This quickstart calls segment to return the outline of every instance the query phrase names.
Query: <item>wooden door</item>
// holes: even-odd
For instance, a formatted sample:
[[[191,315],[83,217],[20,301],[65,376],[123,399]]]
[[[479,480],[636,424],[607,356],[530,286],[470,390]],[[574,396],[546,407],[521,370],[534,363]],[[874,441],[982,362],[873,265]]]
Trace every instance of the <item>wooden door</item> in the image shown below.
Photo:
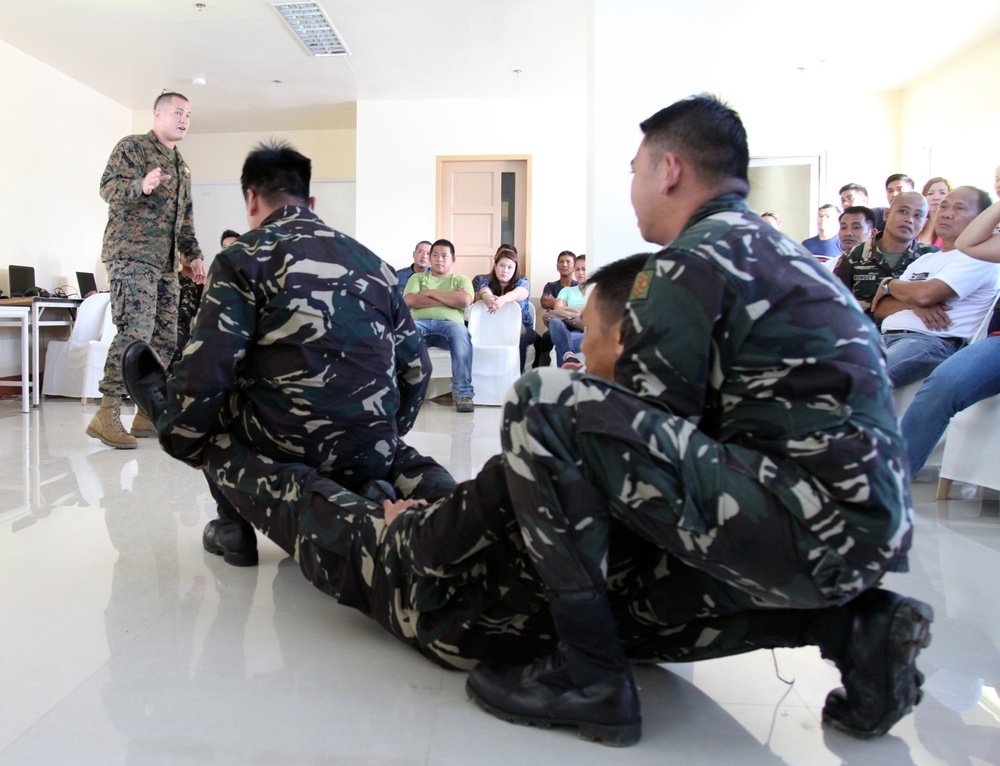
[[[530,217],[529,182],[530,158],[493,157],[481,158],[440,157],[438,161],[438,236],[454,242],[456,250],[455,273],[471,276],[490,272],[494,254],[501,243],[514,244],[520,256],[522,274],[529,274],[528,231]]]

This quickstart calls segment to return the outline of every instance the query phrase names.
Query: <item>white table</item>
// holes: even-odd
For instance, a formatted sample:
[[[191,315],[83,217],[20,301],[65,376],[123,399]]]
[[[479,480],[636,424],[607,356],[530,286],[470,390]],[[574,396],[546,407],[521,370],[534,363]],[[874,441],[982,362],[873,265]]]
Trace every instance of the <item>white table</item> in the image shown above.
[[[29,342],[30,308],[26,306],[0,306],[0,326],[19,326],[21,331],[21,381],[0,380],[0,386],[20,386],[22,390],[22,412],[26,413],[30,412],[29,379]]]
[[[40,327],[63,326],[72,327],[76,309],[81,301],[77,299],[29,297],[0,300],[0,326],[20,326],[22,337],[21,366],[21,381],[0,381],[0,385],[20,385],[22,389],[22,412],[28,412],[30,405],[38,406],[40,398],[39,376],[40,356]],[[30,361],[30,381],[29,378],[29,359]],[[61,314],[58,318],[52,314]]]

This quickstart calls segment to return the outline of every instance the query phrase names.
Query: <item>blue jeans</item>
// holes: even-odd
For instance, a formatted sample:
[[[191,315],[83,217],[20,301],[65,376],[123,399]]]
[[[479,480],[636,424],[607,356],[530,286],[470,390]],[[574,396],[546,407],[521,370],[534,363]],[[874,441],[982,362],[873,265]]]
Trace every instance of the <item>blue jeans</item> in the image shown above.
[[[449,349],[451,359],[453,396],[457,398],[466,397],[474,398],[474,391],[471,383],[472,349],[471,338],[465,324],[453,321],[440,319],[415,319],[415,323],[428,346]]]
[[[942,338],[924,333],[907,331],[882,335],[886,348],[886,359],[889,377],[893,388],[898,388],[925,378],[940,364],[956,352],[956,345]]]
[[[574,354],[578,354],[583,336],[583,332],[573,331],[568,328],[562,319],[551,319],[548,326],[555,354],[553,365],[557,367],[562,365],[566,354],[572,351]]]
[[[905,413],[901,423],[902,434],[906,440],[911,474],[919,470],[924,464],[954,415],[979,401],[1000,393],[1000,336],[988,336],[982,340],[960,350],[943,362],[928,376]]]

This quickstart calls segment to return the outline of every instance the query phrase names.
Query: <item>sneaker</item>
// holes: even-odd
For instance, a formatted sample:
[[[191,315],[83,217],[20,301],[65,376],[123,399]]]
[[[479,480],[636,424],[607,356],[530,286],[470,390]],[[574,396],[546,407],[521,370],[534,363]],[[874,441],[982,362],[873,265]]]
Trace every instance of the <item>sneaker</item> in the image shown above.
[[[456,397],[456,411],[460,413],[470,413],[474,412],[473,397]]]
[[[582,369],[584,365],[572,352],[567,352],[564,356],[561,366],[561,369],[576,370]]]
[[[833,658],[842,675],[843,687],[834,690],[828,695],[823,711],[823,723],[858,738],[864,739],[883,735],[921,700],[923,676],[916,667],[915,660],[920,650],[929,645],[933,610],[928,604],[884,590],[871,589],[846,605],[851,620],[843,656]]]

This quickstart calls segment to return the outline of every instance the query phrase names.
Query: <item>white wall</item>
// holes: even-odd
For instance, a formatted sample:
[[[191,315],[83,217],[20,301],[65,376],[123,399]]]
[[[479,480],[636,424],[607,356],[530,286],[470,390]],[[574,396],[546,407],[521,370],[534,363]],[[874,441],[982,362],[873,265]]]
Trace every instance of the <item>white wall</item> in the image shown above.
[[[39,286],[49,289],[68,284],[75,290],[77,270],[97,270],[108,207],[99,197],[99,181],[114,143],[129,132],[131,111],[0,41],[0,90],[5,110],[0,125],[0,165],[4,169],[0,188],[0,219],[4,234],[4,253],[0,261],[0,287],[9,295],[7,265],[14,264],[34,266]],[[19,350],[15,332],[0,333],[0,378],[19,375]]]
[[[910,173],[920,185],[929,177],[943,175],[954,185],[969,184],[993,192],[994,169],[1000,164],[1000,90],[996,85],[997,73],[1000,69],[1000,39],[995,38],[960,56],[904,91],[901,101],[902,126],[901,149],[906,166],[913,168]]]
[[[568,97],[556,99],[487,99],[359,102],[358,107],[357,140],[357,239],[398,268],[409,264],[414,244],[421,239],[436,239],[436,158],[440,155],[530,155],[532,159],[532,218],[529,245],[532,292],[540,295],[542,284],[555,278],[555,260],[560,250],[584,251],[587,227],[586,212],[587,155],[585,98]]]
[[[12,263],[34,266],[39,286],[50,289],[67,283],[75,286],[75,271],[93,269],[99,260],[107,207],[99,195],[99,181],[114,144],[129,131],[131,111],[0,41],[0,90],[5,105],[4,116],[0,123],[0,154],[4,180],[0,185],[0,214],[3,218],[4,255],[0,263],[0,288],[8,290],[6,266]]]

